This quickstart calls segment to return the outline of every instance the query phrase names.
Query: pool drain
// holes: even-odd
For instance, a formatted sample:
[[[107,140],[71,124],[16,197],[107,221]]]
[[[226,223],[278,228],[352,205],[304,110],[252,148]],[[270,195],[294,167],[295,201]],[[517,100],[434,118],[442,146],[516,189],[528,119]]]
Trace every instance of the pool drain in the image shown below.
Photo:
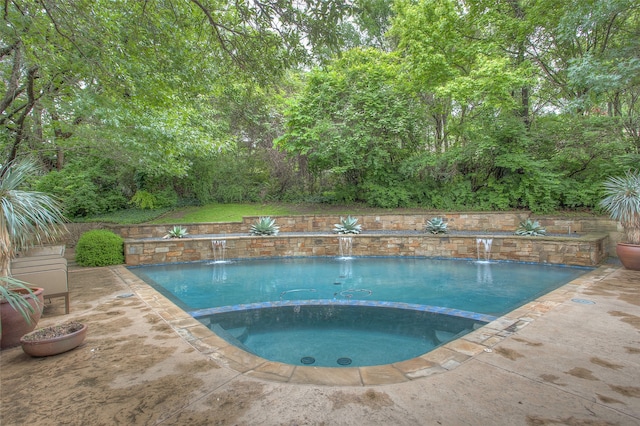
[[[307,365],[309,365],[315,363],[315,358],[308,356],[306,356],[301,358],[301,363]]]
[[[338,364],[344,366],[349,365],[353,362],[352,361],[351,359],[346,357],[341,357],[343,358],[338,358],[337,362]]]

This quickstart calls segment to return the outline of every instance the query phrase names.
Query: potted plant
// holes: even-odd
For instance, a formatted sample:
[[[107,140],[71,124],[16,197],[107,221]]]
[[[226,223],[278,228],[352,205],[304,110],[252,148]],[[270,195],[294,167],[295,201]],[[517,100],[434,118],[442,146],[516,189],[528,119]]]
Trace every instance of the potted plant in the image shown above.
[[[1,348],[9,347],[18,345],[21,335],[34,329],[42,311],[42,289],[32,289],[29,284],[11,277],[10,265],[17,252],[47,241],[53,241],[62,233],[65,220],[59,203],[50,196],[40,192],[25,190],[26,180],[36,174],[38,170],[34,162],[28,159],[7,164],[0,168],[0,300],[0,324]]]
[[[41,328],[24,335],[20,340],[23,351],[27,354],[34,357],[41,357],[55,355],[71,350],[82,344],[86,336],[88,325],[75,321],[71,321],[63,324]]]
[[[21,337],[34,329],[41,315],[44,304],[43,297],[43,288],[32,288],[26,283],[15,279],[11,277],[0,277],[1,284],[0,285],[0,350],[18,345]]]
[[[624,239],[617,244],[616,252],[621,262],[625,268],[633,270],[640,270],[640,171],[627,171],[624,176],[615,177],[611,177],[604,183],[605,193],[606,197],[600,203],[603,208],[609,213],[611,218],[620,222],[624,231]]]

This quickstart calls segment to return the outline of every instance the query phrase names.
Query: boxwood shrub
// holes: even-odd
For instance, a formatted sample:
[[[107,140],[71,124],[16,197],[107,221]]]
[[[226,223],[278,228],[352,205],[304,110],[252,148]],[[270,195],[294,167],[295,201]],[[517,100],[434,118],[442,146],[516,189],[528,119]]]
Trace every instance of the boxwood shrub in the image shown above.
[[[104,266],[120,264],[124,264],[124,240],[119,235],[107,230],[91,230],[81,235],[75,249],[75,259],[78,264],[82,266]]]

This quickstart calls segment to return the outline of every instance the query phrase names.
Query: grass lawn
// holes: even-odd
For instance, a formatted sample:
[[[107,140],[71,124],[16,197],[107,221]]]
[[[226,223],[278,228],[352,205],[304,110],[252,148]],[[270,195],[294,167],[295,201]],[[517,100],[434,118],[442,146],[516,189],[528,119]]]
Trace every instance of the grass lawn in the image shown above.
[[[332,214],[345,216],[362,214],[407,213],[424,212],[424,209],[389,209],[373,208],[361,205],[296,204],[269,203],[259,204],[245,203],[241,204],[210,204],[203,206],[192,206],[167,210],[151,210],[129,209],[89,218],[85,221],[124,224],[138,224],[142,223],[159,224],[180,224],[210,222],[234,222],[241,221],[244,216],[272,216],[314,214]]]
[[[293,214],[293,211],[284,205],[268,204],[209,204],[204,206],[192,206],[174,210],[150,222],[154,224],[192,223],[211,222],[234,222],[241,221],[244,216],[272,216]]]

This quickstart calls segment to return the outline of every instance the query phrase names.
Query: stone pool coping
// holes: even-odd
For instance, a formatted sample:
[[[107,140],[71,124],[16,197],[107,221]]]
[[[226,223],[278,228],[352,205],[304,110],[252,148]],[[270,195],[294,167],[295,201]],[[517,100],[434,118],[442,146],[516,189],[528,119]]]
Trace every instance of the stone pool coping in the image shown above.
[[[550,310],[578,294],[578,289],[584,289],[599,281],[610,272],[611,265],[605,265],[587,273],[460,338],[413,359],[385,365],[361,367],[327,367],[297,366],[270,361],[244,351],[227,342],[139,278],[122,265],[114,267],[114,271],[132,290],[188,343],[195,349],[219,363],[247,376],[276,382],[336,386],[366,386],[403,383],[452,370],[463,363],[484,352],[491,352],[495,345],[530,324]]]

